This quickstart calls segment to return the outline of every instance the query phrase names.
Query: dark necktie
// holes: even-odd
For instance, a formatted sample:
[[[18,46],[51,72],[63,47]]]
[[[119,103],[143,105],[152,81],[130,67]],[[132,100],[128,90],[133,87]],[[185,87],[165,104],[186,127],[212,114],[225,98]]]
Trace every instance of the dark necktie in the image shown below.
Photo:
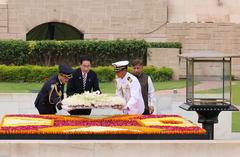
[[[83,75],[83,89],[85,92],[86,82],[87,78],[87,74],[85,72]]]

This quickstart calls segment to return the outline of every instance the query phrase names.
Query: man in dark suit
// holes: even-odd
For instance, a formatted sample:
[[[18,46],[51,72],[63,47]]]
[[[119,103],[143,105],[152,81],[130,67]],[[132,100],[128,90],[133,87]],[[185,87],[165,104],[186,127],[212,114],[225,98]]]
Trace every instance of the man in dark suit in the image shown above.
[[[53,77],[45,83],[40,92],[39,92],[34,104],[35,104],[35,106],[38,110],[40,115],[41,114],[56,114],[57,110],[56,109],[57,107],[60,111],[62,109],[61,106],[61,101],[64,97],[64,86],[72,76],[72,74],[73,70],[69,67],[65,65],[59,65],[59,74]]]
[[[73,73],[73,77],[69,80],[67,87],[67,96],[70,96],[77,93],[81,94],[85,92],[86,91],[90,92],[95,91],[99,91],[100,93],[99,82],[97,76],[97,75],[94,71],[90,70],[91,66],[91,61],[90,57],[86,56],[82,56],[80,60],[80,68],[76,69]],[[72,110],[68,112],[72,115],[90,115],[91,111],[91,109],[75,109],[77,110]]]

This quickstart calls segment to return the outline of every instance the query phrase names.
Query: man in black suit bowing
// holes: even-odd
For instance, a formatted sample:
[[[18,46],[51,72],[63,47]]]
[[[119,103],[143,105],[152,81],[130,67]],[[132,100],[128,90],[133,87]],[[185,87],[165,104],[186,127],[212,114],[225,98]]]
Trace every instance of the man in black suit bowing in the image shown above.
[[[94,71],[90,70],[91,68],[91,61],[90,57],[86,56],[82,56],[80,60],[80,68],[76,69],[72,74],[72,78],[69,81],[67,87],[67,92],[66,90],[67,96],[70,96],[77,93],[81,94],[85,92],[86,91],[92,92],[93,91],[99,91],[100,93],[99,82],[97,76],[97,75]],[[91,109],[75,109],[77,110],[72,110],[68,112],[72,115],[90,115],[91,111]]]

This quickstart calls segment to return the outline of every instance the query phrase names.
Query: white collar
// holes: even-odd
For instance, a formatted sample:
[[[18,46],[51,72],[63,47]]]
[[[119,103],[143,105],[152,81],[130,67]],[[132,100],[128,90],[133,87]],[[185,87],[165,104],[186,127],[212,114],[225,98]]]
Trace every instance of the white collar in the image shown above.
[[[86,73],[82,72],[82,75],[83,77],[85,73],[87,75],[89,73]]]
[[[129,76],[129,75],[128,71],[123,78],[120,78],[124,80],[125,79]]]

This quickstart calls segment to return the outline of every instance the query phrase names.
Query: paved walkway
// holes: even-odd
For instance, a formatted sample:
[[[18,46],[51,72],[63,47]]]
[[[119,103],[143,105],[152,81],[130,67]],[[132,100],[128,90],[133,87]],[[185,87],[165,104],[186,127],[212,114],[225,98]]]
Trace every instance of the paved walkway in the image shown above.
[[[194,86],[195,90],[199,91],[213,89],[222,88],[222,84],[221,82],[211,81],[205,81],[201,83]],[[162,91],[158,91],[155,93],[160,94],[172,94],[174,91],[175,90],[160,90]],[[175,92],[179,93],[180,94],[186,94],[186,88],[179,88],[181,89],[176,89]]]

